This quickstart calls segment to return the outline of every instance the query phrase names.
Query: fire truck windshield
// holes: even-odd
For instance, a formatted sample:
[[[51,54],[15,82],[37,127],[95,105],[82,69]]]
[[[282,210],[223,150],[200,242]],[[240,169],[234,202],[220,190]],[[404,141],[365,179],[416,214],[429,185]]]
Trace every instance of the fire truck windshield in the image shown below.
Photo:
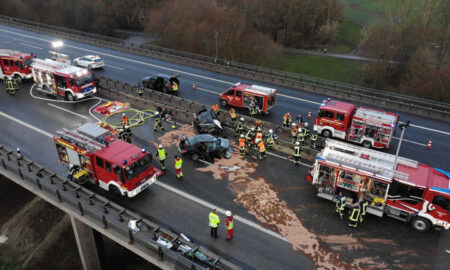
[[[25,67],[29,67],[32,63],[32,59],[31,58],[23,61]]]
[[[152,163],[151,164],[152,159],[150,154],[148,154],[137,161],[131,164],[127,167],[125,168],[126,178],[128,181],[131,180],[150,167]]]
[[[92,73],[89,72],[89,73],[76,78],[75,81],[76,86],[82,86],[86,84],[90,83],[94,81]]]

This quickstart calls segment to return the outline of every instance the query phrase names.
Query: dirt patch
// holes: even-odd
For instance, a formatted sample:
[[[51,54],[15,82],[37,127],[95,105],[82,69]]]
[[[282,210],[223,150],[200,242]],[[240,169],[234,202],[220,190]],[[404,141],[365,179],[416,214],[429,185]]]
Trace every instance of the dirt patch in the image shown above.
[[[193,127],[189,125],[183,125],[178,129],[167,132],[162,136],[159,137],[159,143],[166,147],[174,146],[178,145],[181,139],[181,135],[184,134],[189,137],[196,135],[195,131]],[[157,147],[156,142],[155,145]]]

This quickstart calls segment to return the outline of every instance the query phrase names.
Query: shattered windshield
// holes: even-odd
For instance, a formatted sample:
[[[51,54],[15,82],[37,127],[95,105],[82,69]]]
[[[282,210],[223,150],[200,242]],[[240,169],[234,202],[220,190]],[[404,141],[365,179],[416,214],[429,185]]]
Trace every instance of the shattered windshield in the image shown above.
[[[75,82],[76,86],[82,86],[89,83],[93,82],[94,80],[92,73],[88,73],[79,77],[75,78]]]
[[[141,173],[148,169],[151,165],[151,161],[152,161],[151,155],[147,154],[147,155],[135,162],[131,164],[127,167],[125,168],[126,178],[129,181],[136,177]]]

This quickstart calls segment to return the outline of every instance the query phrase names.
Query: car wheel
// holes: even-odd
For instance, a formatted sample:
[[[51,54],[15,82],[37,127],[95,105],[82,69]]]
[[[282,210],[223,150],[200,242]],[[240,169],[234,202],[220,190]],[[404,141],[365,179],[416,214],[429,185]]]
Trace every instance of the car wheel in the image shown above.
[[[226,107],[228,105],[226,100],[222,99],[220,102],[222,106]]]
[[[414,217],[411,222],[411,226],[417,231],[421,232],[425,232],[431,229],[431,222],[428,220],[424,218],[420,217]]]
[[[17,75],[14,76],[14,77],[17,81],[18,84],[22,84],[23,82],[23,80],[21,76]]]
[[[79,66],[79,65],[78,61],[74,61],[74,66]]]
[[[66,100],[71,101],[75,101],[76,100],[74,96],[73,97],[72,93],[68,92],[67,91],[65,95],[66,99]]]
[[[119,190],[116,186],[111,186],[110,185],[109,190],[113,195],[118,197],[122,197],[122,195]]]
[[[322,133],[322,134],[325,138],[329,138],[333,135],[332,134],[330,130],[324,130]]]
[[[92,70],[92,65],[88,65],[88,69],[91,70]]]
[[[362,143],[362,146],[366,148],[370,148],[371,146],[371,142],[366,140]]]
[[[197,161],[199,158],[199,154],[198,153],[194,153],[195,154],[192,154],[191,158],[193,159],[191,160]]]

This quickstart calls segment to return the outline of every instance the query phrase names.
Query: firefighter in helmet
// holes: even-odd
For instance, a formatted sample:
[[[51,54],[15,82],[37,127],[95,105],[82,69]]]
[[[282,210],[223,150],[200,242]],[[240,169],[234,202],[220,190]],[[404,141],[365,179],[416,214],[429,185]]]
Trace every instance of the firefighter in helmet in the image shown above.
[[[268,148],[270,149],[272,147],[274,143],[277,143],[278,145],[278,138],[277,134],[274,133],[272,129],[269,129],[269,130],[268,134],[265,135],[265,139],[267,147]]]
[[[16,94],[16,90],[18,90],[18,86],[16,79],[8,78],[10,79],[5,79],[7,91],[10,95],[14,95]],[[14,82],[15,80],[16,82]]]
[[[122,113],[122,117],[121,120],[123,127],[124,127],[129,124],[129,120],[127,115],[125,114],[127,113]]]
[[[299,142],[295,142],[294,147],[293,145],[294,155],[294,165],[300,165],[301,149],[300,144]]]
[[[292,121],[292,116],[288,111],[283,117],[283,126],[288,127],[289,127]]]
[[[257,106],[253,98],[252,99],[249,105],[249,111],[252,118],[254,118],[252,117],[258,114]]]
[[[164,129],[160,115],[160,114],[157,110],[154,115],[154,122],[155,120],[153,128],[154,131],[157,131],[157,128],[160,127],[162,132]]]
[[[138,96],[142,96],[144,94],[144,90],[143,85],[139,82],[137,85],[136,91],[138,95]]]
[[[310,138],[311,142],[311,146],[314,148],[317,148],[317,145],[318,133],[315,129],[311,134]]]
[[[245,120],[242,116],[236,123],[235,132],[235,136],[237,136],[241,134],[243,134],[244,130],[244,122]]]
[[[259,153],[259,160],[263,160],[261,159],[266,158],[266,150],[263,140],[260,140],[257,144],[258,149]]]
[[[233,124],[235,123],[237,119],[237,115],[234,108],[231,108],[229,111],[230,117]]]
[[[250,147],[252,143],[252,141],[255,135],[255,129],[253,126],[252,128],[248,130],[245,136],[247,146]]]
[[[166,151],[161,144],[160,144],[157,151],[156,156],[159,160],[160,162],[161,168],[164,172],[166,169],[165,164],[165,160],[166,160],[168,156],[166,152]]]
[[[212,108],[214,112],[216,115],[217,116],[219,116],[220,112],[220,109],[218,104],[216,104],[212,106]]]
[[[241,134],[238,140],[239,145],[240,155],[244,156],[246,153],[246,140],[244,136],[244,134]]]

